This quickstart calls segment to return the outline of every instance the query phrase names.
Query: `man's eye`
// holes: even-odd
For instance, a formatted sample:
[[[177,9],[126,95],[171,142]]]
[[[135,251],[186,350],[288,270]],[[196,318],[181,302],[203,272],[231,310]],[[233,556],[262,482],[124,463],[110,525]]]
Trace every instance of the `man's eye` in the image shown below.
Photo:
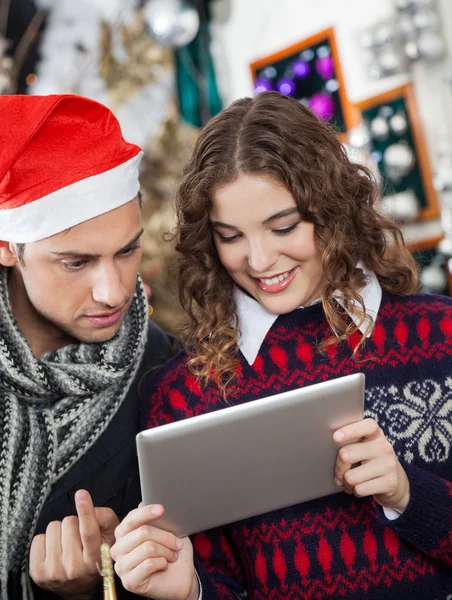
[[[134,246],[127,248],[122,251],[121,252],[121,256],[127,256],[131,254],[137,249],[140,247],[138,246]]]
[[[66,268],[70,270],[80,270],[83,266],[87,265],[85,260],[79,260],[77,261],[64,261],[63,263]]]

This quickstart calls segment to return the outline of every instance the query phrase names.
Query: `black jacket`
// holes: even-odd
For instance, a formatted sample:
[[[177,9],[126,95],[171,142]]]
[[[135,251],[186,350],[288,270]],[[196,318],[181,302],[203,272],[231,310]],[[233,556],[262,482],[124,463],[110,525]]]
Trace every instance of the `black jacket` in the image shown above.
[[[41,512],[35,534],[44,533],[48,524],[55,520],[61,520],[67,516],[76,514],[74,499],[75,492],[79,489],[89,490],[95,506],[106,506],[112,508],[121,521],[131,510],[137,507],[141,499],[135,441],[135,437],[139,430],[140,420],[140,383],[145,373],[163,363],[170,355],[172,343],[171,337],[164,334],[154,323],[150,322],[148,342],[139,370],[127,396],[106,430],[84,456],[78,460],[66,474],[56,483]],[[54,595],[34,586],[35,600],[56,599]],[[125,591],[117,579],[118,598],[137,598]],[[98,598],[102,598],[102,592],[99,588]]]

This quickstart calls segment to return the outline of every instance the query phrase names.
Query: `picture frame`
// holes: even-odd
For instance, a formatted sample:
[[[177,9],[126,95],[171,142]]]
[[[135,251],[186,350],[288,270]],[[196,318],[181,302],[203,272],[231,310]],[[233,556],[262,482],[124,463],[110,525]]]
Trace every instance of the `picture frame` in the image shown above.
[[[380,116],[383,110],[391,110],[404,115],[407,127],[405,132],[397,135],[389,131],[387,138],[382,141],[372,140],[370,152],[377,156],[376,161],[386,186],[389,193],[397,193],[413,190],[420,210],[416,220],[421,221],[438,218],[440,214],[440,204],[433,183],[433,175],[412,84],[408,83],[385,92],[365,99],[357,103],[361,118],[361,123],[365,123],[371,129],[373,120]],[[400,182],[394,183],[388,178],[383,159],[378,162],[379,155],[383,156],[386,149],[392,144],[398,144],[401,142],[409,147],[414,155],[414,165],[411,172],[401,178]]]
[[[335,36],[334,28],[330,27],[276,52],[253,61],[249,65],[252,79],[256,90],[256,84],[269,68],[274,71],[274,77],[267,78],[273,86],[269,89],[276,89],[280,81],[286,77],[291,77],[294,84],[294,89],[291,95],[311,108],[318,107],[319,111],[314,110],[320,117],[333,122],[340,136],[356,125],[359,117],[356,108],[349,100],[346,92],[346,88]],[[322,104],[322,96],[326,99],[327,108],[331,104],[331,116],[327,118],[328,112]],[[305,67],[306,75],[294,70],[297,65],[303,69],[303,62],[307,63]],[[331,58],[323,58],[322,53]],[[320,68],[322,63],[326,68]]]

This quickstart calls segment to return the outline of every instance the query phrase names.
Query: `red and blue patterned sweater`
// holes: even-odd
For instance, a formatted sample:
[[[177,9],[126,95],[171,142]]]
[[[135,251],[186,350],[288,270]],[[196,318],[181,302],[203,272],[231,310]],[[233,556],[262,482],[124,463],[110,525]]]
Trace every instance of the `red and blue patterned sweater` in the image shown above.
[[[339,346],[331,346],[325,356],[316,352],[316,344],[328,335],[329,329],[321,304],[279,316],[267,335],[255,361],[251,367],[242,357],[231,403],[241,403],[359,371],[366,374],[365,415],[375,418],[392,444],[409,477],[411,496],[407,510],[395,521],[388,520],[372,498],[359,499],[340,493],[194,535],[195,563],[203,587],[203,600],[230,600],[240,598],[263,600],[392,600],[451,600],[452,591],[452,299],[433,295],[398,297],[384,293],[373,334],[366,342],[358,363],[352,359],[352,350],[360,337],[359,332]],[[145,427],[151,427],[224,408],[225,404],[214,385],[203,390],[187,369],[185,353],[179,353],[147,382],[143,412]]]

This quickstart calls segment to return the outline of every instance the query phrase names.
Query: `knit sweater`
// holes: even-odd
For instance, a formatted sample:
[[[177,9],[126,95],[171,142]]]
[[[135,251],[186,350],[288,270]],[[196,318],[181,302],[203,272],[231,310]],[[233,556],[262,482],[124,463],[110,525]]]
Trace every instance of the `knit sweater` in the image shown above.
[[[279,316],[269,331],[253,364],[249,365],[239,352],[240,364],[230,404],[238,404],[351,373],[362,372],[366,375],[365,415],[376,420],[391,443],[408,476],[410,484],[410,502],[403,514],[395,520],[389,520],[371,496],[359,499],[343,492],[214,529],[192,536],[196,567],[202,584],[203,600],[230,600],[245,597],[258,600],[344,600],[449,600],[452,593],[452,299],[433,295],[398,297],[384,293],[374,329],[356,361],[351,352],[361,337],[358,331],[345,343],[329,347],[325,356],[317,352],[317,343],[329,335],[329,327],[321,304]],[[143,415],[147,428],[224,408],[225,402],[214,385],[202,388],[188,370],[186,354],[180,352],[147,382]]]

